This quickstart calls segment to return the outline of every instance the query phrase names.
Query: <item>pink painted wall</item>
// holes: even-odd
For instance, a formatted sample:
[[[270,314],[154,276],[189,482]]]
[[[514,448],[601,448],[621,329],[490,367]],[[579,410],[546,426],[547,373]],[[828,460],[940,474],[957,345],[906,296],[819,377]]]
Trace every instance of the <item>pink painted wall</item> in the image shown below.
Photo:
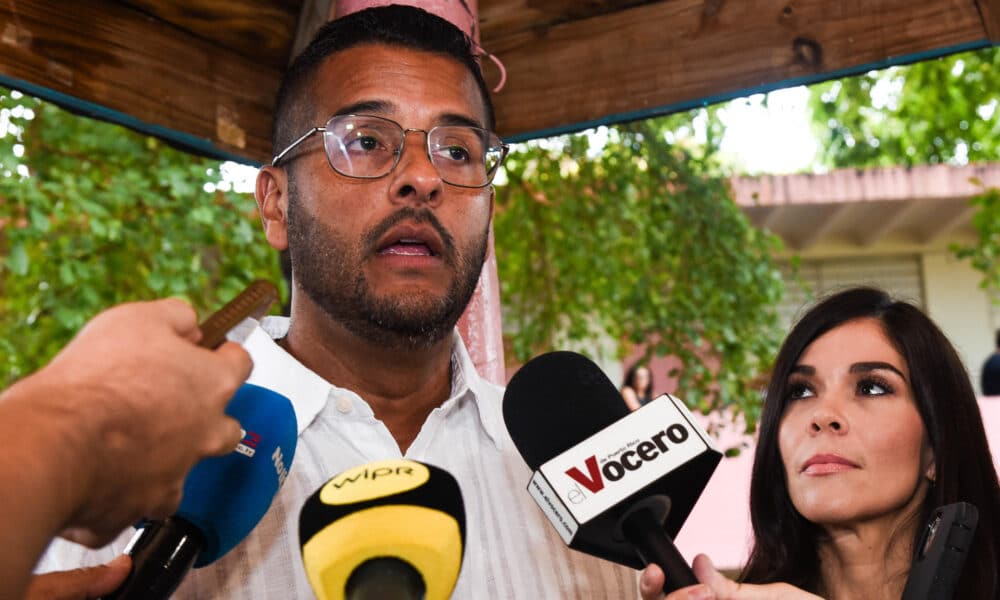
[[[720,430],[716,439],[718,447],[722,450],[742,444],[747,444],[737,457],[723,458],[674,542],[689,563],[700,553],[707,554],[718,568],[735,569],[742,565],[748,556],[752,532],[749,515],[749,487],[754,448],[753,438],[737,433],[736,427],[728,426]],[[709,419],[705,418],[702,424],[707,428]]]

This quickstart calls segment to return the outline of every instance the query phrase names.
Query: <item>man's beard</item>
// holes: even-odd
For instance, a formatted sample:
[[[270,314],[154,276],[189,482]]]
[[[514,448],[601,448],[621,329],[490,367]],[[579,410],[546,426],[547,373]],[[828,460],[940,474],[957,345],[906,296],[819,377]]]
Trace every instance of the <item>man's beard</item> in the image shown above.
[[[454,241],[431,210],[405,207],[394,213],[363,235],[359,242],[352,242],[337,234],[299,204],[294,187],[290,181],[287,220],[289,249],[294,280],[298,288],[335,321],[352,333],[376,345],[404,350],[426,349],[450,334],[475,291],[487,250],[488,229],[464,248],[457,249]],[[429,223],[443,241],[442,259],[455,276],[443,297],[408,293],[376,297],[372,291],[362,269],[363,257],[375,256],[377,240],[398,223],[406,220],[416,223]]]

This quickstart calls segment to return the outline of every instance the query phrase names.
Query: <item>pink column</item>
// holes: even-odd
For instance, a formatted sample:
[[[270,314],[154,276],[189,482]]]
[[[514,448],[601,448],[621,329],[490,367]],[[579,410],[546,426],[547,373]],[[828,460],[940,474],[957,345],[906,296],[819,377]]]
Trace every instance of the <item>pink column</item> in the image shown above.
[[[463,338],[480,375],[490,381],[499,385],[505,384],[505,375],[504,352],[501,326],[499,285],[492,227],[489,236],[487,257],[476,290],[470,303],[458,324],[459,331]]]
[[[474,295],[458,324],[458,328],[480,375],[490,381],[500,385],[505,384],[505,372],[500,309],[499,285],[492,224],[489,234],[487,257]],[[330,7],[330,19],[369,7],[393,4],[404,4],[418,7],[445,18],[464,31],[478,44],[478,0],[338,0]]]

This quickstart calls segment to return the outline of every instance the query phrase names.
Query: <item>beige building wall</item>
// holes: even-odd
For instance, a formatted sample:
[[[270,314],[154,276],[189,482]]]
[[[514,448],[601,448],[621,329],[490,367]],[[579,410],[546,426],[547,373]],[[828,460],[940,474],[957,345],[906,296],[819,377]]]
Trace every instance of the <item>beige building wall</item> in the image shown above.
[[[979,288],[981,274],[972,268],[967,261],[959,261],[949,252],[932,252],[922,255],[922,262],[925,293],[925,310],[941,328],[958,351],[968,371],[977,393],[979,389],[979,371],[982,363],[994,349],[994,309],[986,293]]]
[[[972,240],[967,235],[957,234],[944,236],[931,244],[917,244],[897,239],[887,239],[863,248],[834,241],[819,244],[797,254],[804,265],[854,262],[857,266],[856,278],[852,281],[840,269],[840,276],[852,284],[872,284],[886,289],[895,295],[916,303],[933,318],[959,352],[975,389],[979,392],[979,371],[982,363],[994,349],[995,331],[1000,325],[1000,307],[993,305],[985,292],[979,288],[980,274],[965,260],[958,260],[949,248],[952,243],[967,244]],[[893,260],[899,261],[910,260],[914,262],[919,276],[918,294],[908,290],[903,293],[893,287],[893,283],[882,280],[877,276],[879,269],[865,267]],[[801,311],[800,303],[809,301],[797,290],[791,290],[790,302]],[[822,294],[831,290],[816,288],[815,293]]]

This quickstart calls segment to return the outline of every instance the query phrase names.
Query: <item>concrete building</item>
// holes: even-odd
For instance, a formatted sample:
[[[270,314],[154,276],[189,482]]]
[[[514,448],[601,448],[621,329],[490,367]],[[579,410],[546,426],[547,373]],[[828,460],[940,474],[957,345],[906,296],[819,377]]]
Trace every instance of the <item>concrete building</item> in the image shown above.
[[[949,247],[953,244],[968,245],[976,240],[969,200],[989,187],[1000,187],[1000,163],[957,167],[943,165],[856,170],[839,170],[824,174],[733,178],[734,198],[755,225],[772,231],[785,241],[787,259],[796,254],[801,262],[798,274],[801,284],[792,279],[790,265],[785,269],[788,291],[780,312],[788,324],[813,295],[850,285],[869,282],[917,304],[934,319],[957,348],[978,390],[979,367],[994,348],[994,331],[1000,323],[1000,310],[978,286],[982,276],[965,261],[959,261]]]

